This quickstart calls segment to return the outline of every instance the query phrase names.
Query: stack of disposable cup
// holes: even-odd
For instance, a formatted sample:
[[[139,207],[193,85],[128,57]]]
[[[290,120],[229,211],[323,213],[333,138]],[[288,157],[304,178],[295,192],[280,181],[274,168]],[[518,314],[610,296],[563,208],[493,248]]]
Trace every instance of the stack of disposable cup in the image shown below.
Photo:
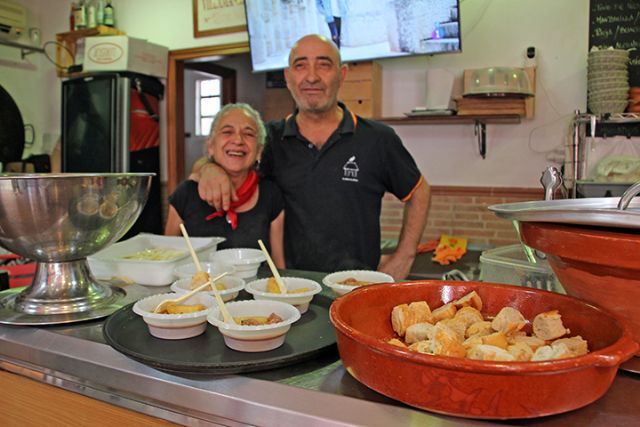
[[[623,113],[628,104],[628,94],[629,90],[628,71],[629,51],[618,49],[606,49],[604,50],[593,50],[589,52],[588,61],[588,108],[591,112],[596,114],[615,113]]]

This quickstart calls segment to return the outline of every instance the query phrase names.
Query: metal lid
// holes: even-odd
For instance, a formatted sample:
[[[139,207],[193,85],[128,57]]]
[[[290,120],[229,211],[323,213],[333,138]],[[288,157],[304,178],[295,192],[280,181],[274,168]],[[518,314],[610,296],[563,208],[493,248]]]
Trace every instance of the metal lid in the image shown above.
[[[501,218],[523,222],[548,222],[620,228],[640,228],[640,200],[632,199],[626,209],[617,208],[621,198],[615,197],[605,197],[601,198],[567,199],[511,203],[494,205],[487,207]]]

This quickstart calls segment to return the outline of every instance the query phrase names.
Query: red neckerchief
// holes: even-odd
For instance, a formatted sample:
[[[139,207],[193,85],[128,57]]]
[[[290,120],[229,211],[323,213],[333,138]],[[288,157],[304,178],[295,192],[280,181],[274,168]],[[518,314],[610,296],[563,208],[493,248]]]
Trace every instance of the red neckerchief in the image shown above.
[[[209,215],[205,218],[207,221],[217,217],[221,217],[226,213],[227,222],[231,225],[232,230],[237,229],[237,214],[234,210],[249,201],[257,189],[259,180],[258,174],[252,169],[245,180],[236,191],[238,199],[237,201],[232,201],[228,211],[217,211]]]

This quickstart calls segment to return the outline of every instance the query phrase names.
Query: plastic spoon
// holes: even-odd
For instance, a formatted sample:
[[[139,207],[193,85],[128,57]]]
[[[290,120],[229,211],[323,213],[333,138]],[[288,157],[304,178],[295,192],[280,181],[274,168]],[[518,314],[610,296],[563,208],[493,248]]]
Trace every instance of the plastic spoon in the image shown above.
[[[168,305],[173,304],[178,304],[186,300],[192,296],[210,286],[215,287],[211,284],[229,273],[225,272],[215,277],[213,280],[210,280],[187,293],[182,295],[178,298],[165,300],[160,303],[153,309],[152,313],[160,313],[165,310]]]
[[[258,242],[259,245],[266,258],[268,264],[274,277],[277,284],[280,290],[280,293],[285,294],[287,293],[287,288],[278,271],[261,239],[259,239]]]
[[[215,287],[215,282],[219,277],[217,279],[211,280],[207,282],[211,287],[223,317],[225,323],[235,324],[235,321],[228,311],[222,299],[216,286]],[[195,265],[198,272],[202,272],[202,268],[199,260],[191,243],[186,229],[181,222],[180,227],[181,231],[186,242]],[[226,271],[224,274],[227,275]]]

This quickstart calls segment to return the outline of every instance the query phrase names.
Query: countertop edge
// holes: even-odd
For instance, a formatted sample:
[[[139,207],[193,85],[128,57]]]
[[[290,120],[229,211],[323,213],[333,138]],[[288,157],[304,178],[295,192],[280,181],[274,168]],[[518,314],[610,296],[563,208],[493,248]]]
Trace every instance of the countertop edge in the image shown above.
[[[186,378],[156,370],[126,357],[107,345],[58,334],[42,329],[0,326],[0,360],[8,364],[43,373],[36,380],[60,387],[60,379],[80,385],[70,390],[120,406],[179,423],[190,418],[216,423],[233,421],[241,424],[264,425],[375,425],[403,424],[415,421],[417,416],[435,420],[433,416],[409,409],[316,391],[298,388],[273,382],[233,375],[215,377],[207,376],[200,379]],[[457,421],[454,425],[466,424],[463,419]]]

